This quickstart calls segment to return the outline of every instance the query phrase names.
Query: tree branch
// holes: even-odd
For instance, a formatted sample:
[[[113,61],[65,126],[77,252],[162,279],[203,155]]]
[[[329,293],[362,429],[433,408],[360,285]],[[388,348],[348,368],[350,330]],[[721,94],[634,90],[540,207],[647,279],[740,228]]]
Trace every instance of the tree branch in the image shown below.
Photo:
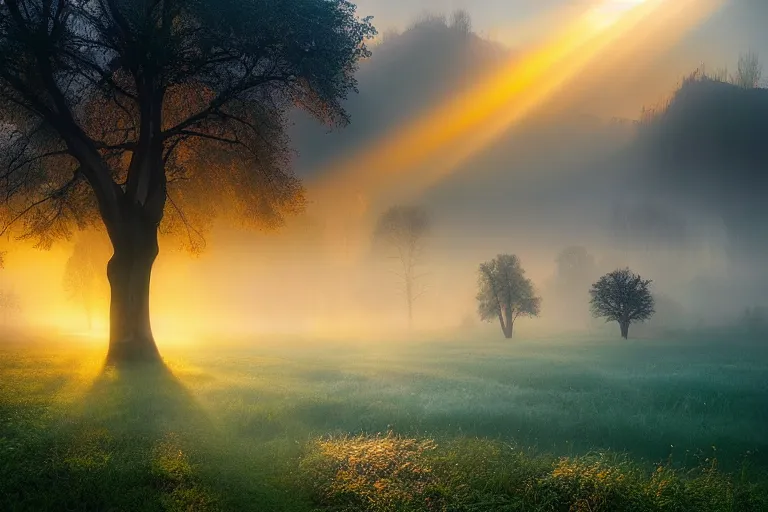
[[[206,241],[204,235],[200,231],[193,227],[186,217],[183,211],[178,206],[171,196],[167,189],[166,191],[166,196],[168,201],[177,213],[182,221],[185,227],[190,245],[190,248],[194,248],[196,245],[193,239],[193,232],[200,239],[201,245],[205,245]]]
[[[242,141],[235,139],[231,139],[201,132],[199,132],[192,130],[180,130],[177,135],[180,136],[194,137],[211,140],[227,144],[236,145],[243,145]]]
[[[41,199],[31,204],[6,223],[0,232],[0,237],[6,234],[11,227],[34,209],[50,201],[63,198],[77,183],[82,178],[82,174],[78,168],[69,181],[59,188],[53,191]]]
[[[239,95],[267,83],[275,81],[287,81],[286,77],[278,75],[273,76],[262,76],[248,81],[244,81],[237,86],[225,90],[212,100],[206,108],[182,121],[175,126],[164,131],[161,136],[165,140],[177,135],[181,132],[200,123],[215,114],[220,114],[218,110],[229,102],[233,100]]]

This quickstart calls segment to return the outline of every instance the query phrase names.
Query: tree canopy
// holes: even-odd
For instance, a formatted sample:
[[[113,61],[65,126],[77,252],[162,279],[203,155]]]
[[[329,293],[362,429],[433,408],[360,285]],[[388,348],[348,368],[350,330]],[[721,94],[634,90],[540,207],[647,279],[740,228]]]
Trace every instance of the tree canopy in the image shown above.
[[[608,322],[616,321],[620,324],[622,337],[627,338],[629,325],[634,322],[641,322],[650,318],[655,312],[655,301],[649,288],[652,281],[643,279],[626,267],[602,276],[590,289],[592,315],[598,318],[603,317]]]
[[[278,224],[285,212],[300,203],[301,184],[289,173],[286,138],[283,129],[286,112],[298,105],[324,121],[343,125],[349,120],[340,102],[355,86],[354,71],[358,60],[369,55],[363,41],[374,33],[369,21],[355,18],[355,6],[344,0],[221,0],[214,3],[190,0],[60,0],[8,0],[0,3],[0,121],[3,125],[0,188],[8,207],[7,224],[22,222],[21,236],[36,238],[44,247],[102,216],[107,222],[120,220],[120,202],[158,203],[152,214],[161,217],[166,196],[170,199],[166,228],[188,226],[192,214],[181,211],[181,206],[216,213],[216,192],[230,199],[228,205],[241,210],[242,217]],[[147,166],[151,144],[163,165]]]
[[[514,324],[518,317],[535,317],[539,315],[541,310],[541,298],[536,296],[532,281],[525,277],[525,272],[518,257],[514,255],[500,254],[494,259],[480,265],[478,282],[479,290],[477,295],[478,311],[481,319],[488,322],[498,319],[502,330],[506,338],[511,338]]]

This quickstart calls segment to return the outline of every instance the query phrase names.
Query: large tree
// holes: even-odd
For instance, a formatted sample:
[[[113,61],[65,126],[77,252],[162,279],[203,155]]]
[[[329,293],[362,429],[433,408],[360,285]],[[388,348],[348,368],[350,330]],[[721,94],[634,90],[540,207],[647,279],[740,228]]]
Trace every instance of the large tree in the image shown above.
[[[600,278],[592,287],[590,291],[591,301],[591,311],[596,318],[604,317],[607,322],[615,321],[619,323],[622,337],[627,340],[630,325],[634,322],[641,322],[650,318],[655,312],[655,302],[649,288],[652,281],[643,279],[629,269],[625,268],[614,271]]]
[[[409,329],[413,323],[413,307],[416,300],[422,296],[425,290],[420,280],[421,276],[418,271],[423,256],[425,240],[431,229],[429,216],[425,210],[416,206],[394,206],[382,214],[378,221],[375,231],[375,239],[391,252],[390,256],[398,262],[398,269],[395,273],[403,286],[403,292],[406,302]]]
[[[512,338],[514,323],[520,316],[533,317],[539,316],[541,309],[541,298],[536,296],[532,281],[525,277],[525,272],[521,265],[518,257],[514,255],[502,254],[490,261],[481,264],[479,270],[479,291],[477,297],[479,314],[482,320],[490,322],[498,319],[504,336],[508,339]]]
[[[294,106],[307,110],[323,121],[339,125],[349,121],[340,103],[355,86],[354,73],[359,59],[369,56],[365,41],[375,33],[369,19],[358,19],[354,5],[345,0],[1,0],[0,5],[0,132],[2,136],[0,185],[9,227],[45,246],[70,235],[73,226],[84,227],[102,220],[114,250],[106,271],[111,287],[109,360],[159,357],[149,321],[149,286],[152,266],[158,253],[158,229],[182,226],[191,247],[200,248],[198,219],[205,226],[226,205],[248,219],[277,225],[302,202],[300,182],[289,171],[284,127],[287,114]]]

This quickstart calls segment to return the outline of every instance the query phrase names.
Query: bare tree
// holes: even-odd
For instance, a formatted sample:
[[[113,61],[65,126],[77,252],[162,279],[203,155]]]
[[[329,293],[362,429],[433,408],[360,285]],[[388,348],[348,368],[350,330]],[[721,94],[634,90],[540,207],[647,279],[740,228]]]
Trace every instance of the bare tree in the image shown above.
[[[379,219],[374,233],[375,239],[381,243],[395,255],[391,256],[398,261],[398,269],[395,273],[401,281],[407,308],[409,329],[413,324],[413,305],[425,292],[425,288],[421,282],[422,275],[418,273],[418,268],[422,263],[425,241],[430,231],[431,223],[428,214],[421,207],[407,206],[395,206],[383,213]]]
[[[441,29],[448,26],[448,22],[445,15],[427,11],[422,11],[409,26],[408,29],[412,29],[416,27],[427,28],[434,28]]]
[[[649,288],[652,281],[643,279],[627,268],[614,271],[602,277],[590,289],[592,315],[596,318],[605,317],[607,322],[615,321],[619,323],[622,337],[627,340],[630,325],[634,322],[641,322],[650,318],[655,312],[655,302]]]
[[[106,269],[111,288],[109,360],[160,358],[150,326],[149,290],[152,267],[158,253],[158,230],[179,227],[192,248],[201,248],[201,230],[225,204],[246,221],[273,227],[281,224],[284,215],[298,211],[303,203],[301,184],[290,171],[284,121],[293,107],[305,109],[322,121],[343,126],[349,119],[340,103],[356,85],[354,74],[359,60],[370,55],[364,41],[376,34],[368,19],[359,19],[348,0],[217,0],[213,3],[182,0],[0,0],[0,192],[6,215],[5,229],[16,228],[20,237],[36,239],[43,248],[70,235],[73,227],[83,228],[102,220],[115,251]]]
[[[472,21],[471,16],[468,11],[463,9],[459,9],[452,12],[450,26],[455,29],[459,31],[463,34],[467,35],[472,33]]]
[[[733,84],[745,89],[754,89],[760,86],[763,69],[757,53],[753,51],[740,55],[736,74],[731,79]]]
[[[512,338],[514,323],[520,317],[538,317],[541,311],[541,298],[536,296],[532,281],[525,277],[525,272],[521,265],[518,257],[514,255],[502,254],[490,261],[481,264],[479,270],[479,291],[477,297],[479,314],[482,320],[490,322],[498,319],[504,336],[508,339]]]

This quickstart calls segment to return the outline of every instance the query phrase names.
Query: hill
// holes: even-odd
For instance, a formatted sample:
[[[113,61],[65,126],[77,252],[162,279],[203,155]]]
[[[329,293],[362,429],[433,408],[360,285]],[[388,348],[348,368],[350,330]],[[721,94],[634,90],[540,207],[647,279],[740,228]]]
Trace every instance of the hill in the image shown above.
[[[722,218],[733,243],[733,249],[742,256],[763,256],[768,249],[768,238],[763,228],[768,217],[768,89],[745,89],[703,77],[695,77],[686,81],[673,97],[666,109],[643,127],[637,144],[644,161],[642,174],[638,177],[652,190],[663,191]]]

